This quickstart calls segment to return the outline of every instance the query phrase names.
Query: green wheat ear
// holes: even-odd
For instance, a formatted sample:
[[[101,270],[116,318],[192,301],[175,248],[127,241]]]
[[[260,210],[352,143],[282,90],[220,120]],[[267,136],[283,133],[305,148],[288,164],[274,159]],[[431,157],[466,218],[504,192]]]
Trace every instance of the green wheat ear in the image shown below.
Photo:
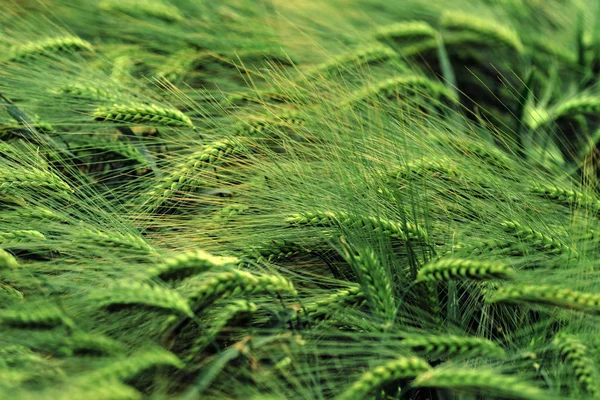
[[[341,312],[350,308],[359,308],[366,304],[367,300],[360,287],[357,285],[346,289],[341,289],[323,299],[311,303],[303,304],[298,307],[294,306],[298,311],[298,315],[303,315],[311,321],[318,321],[326,319],[336,312]]]
[[[13,47],[10,51],[8,61],[24,61],[31,57],[42,55],[57,55],[61,53],[66,53],[84,50],[92,50],[92,45],[88,42],[77,37],[56,37]]]
[[[447,367],[443,368],[439,367],[425,372],[416,377],[413,383],[413,387],[426,387],[446,389],[458,392],[466,391],[514,399],[533,400],[537,400],[545,398],[552,398],[547,393],[519,378],[512,376],[501,375],[493,371],[481,368],[475,369],[467,369],[455,367]]]
[[[540,129],[547,126],[552,123],[565,118],[574,118],[580,115],[594,115],[600,112],[600,97],[590,96],[588,95],[566,100],[549,109],[538,108],[530,109],[526,117],[525,121],[528,126],[533,129]]]
[[[553,253],[562,253],[577,256],[577,251],[562,243],[558,240],[527,227],[524,226],[516,221],[505,221],[500,224],[504,229],[507,232],[511,234],[516,238],[522,241],[526,244],[535,246],[542,250],[547,250]]]
[[[387,61],[398,57],[398,54],[393,50],[387,46],[378,43],[371,45],[362,47],[347,53],[335,57],[312,68],[304,73],[309,76],[314,75],[324,74],[338,69],[343,70],[349,68],[367,64],[373,64]]]
[[[593,361],[589,356],[589,349],[574,336],[566,334],[559,334],[554,339],[553,344],[560,353],[563,358],[565,363],[569,366],[579,385],[592,398],[597,398],[600,391],[597,383],[598,375]]]
[[[25,306],[9,309],[0,310],[0,325],[17,327],[34,328],[52,328],[62,326],[72,328],[76,325],[72,319],[65,315],[61,309],[55,305],[48,305],[30,304]]]
[[[390,78],[354,92],[347,101],[342,102],[340,106],[344,106],[365,101],[373,101],[380,97],[391,99],[420,95],[426,99],[444,99],[454,103],[457,101],[453,93],[449,91],[447,87],[440,82],[437,82],[423,76],[413,75],[406,75],[394,78]]]
[[[171,4],[166,4],[159,0],[104,0],[99,3],[99,6],[102,10],[110,12],[119,12],[130,15],[137,18],[151,17],[170,22],[182,21],[184,17],[179,9],[175,6]]]
[[[132,379],[139,375],[145,371],[159,367],[169,367],[179,369],[183,368],[184,364],[179,358],[172,353],[162,349],[157,348],[140,352],[129,357],[112,363],[109,365],[92,372],[78,379],[81,384],[108,381],[114,380],[124,382]]]
[[[590,207],[592,212],[599,211],[600,209],[600,200],[594,197],[590,197],[579,191],[563,188],[553,185],[545,185],[537,184],[530,188],[531,192],[541,197],[549,199],[558,203],[559,204],[571,207],[573,206]]]
[[[189,317],[193,317],[193,313],[189,306],[188,302],[177,292],[171,289],[160,286],[152,286],[146,283],[132,282],[120,282],[102,290],[98,290],[90,294],[88,299],[91,303],[100,308],[107,307],[111,308],[123,306],[135,306],[169,311]]]
[[[393,283],[390,273],[382,264],[381,260],[373,250],[369,247],[365,247],[354,249],[345,243],[344,250],[345,257],[348,262],[355,272],[361,287],[361,290],[373,311],[386,323],[391,323],[394,319],[396,311]]]
[[[381,233],[393,238],[404,240],[419,240],[428,241],[428,234],[422,229],[416,225],[411,223],[401,223],[381,218],[351,214],[344,212],[318,211],[310,211],[306,212],[293,214],[285,218],[285,222],[293,225],[324,226],[339,226],[349,228],[360,228],[377,233]]]
[[[465,337],[450,335],[439,336],[429,335],[411,335],[402,340],[401,344],[409,348],[416,353],[429,360],[450,357],[468,357],[479,356],[497,358],[505,358],[505,351],[497,344],[489,340],[477,337]]]
[[[15,268],[19,266],[19,264],[14,256],[5,250],[0,248],[0,269],[9,268]]]
[[[149,271],[151,275],[163,280],[172,280],[184,278],[214,269],[229,267],[239,264],[239,259],[232,257],[223,257],[215,256],[201,250],[196,250],[177,255],[166,259],[159,265],[153,268]]]
[[[194,310],[200,310],[218,300],[233,297],[246,296],[265,292],[269,293],[282,293],[296,296],[297,292],[292,282],[280,276],[267,274],[257,275],[241,270],[233,270],[235,271],[222,272],[211,274],[204,274],[199,276],[195,276],[185,281],[179,290],[188,293],[189,302],[194,304]]]
[[[514,270],[508,265],[498,262],[485,261],[454,258],[444,258],[425,265],[418,273],[417,278],[417,282],[435,281],[441,282],[451,280],[478,280],[501,279],[509,279],[514,275]]]
[[[519,304],[537,304],[561,307],[591,314],[600,314],[600,294],[582,292],[558,286],[550,285],[522,285],[516,284],[502,286],[490,294],[487,300],[490,303],[505,302]]]
[[[414,41],[426,39],[436,39],[437,31],[429,24],[423,21],[408,21],[406,22],[400,22],[389,25],[385,25],[377,30],[375,37],[380,40],[385,39],[408,41]]]
[[[417,357],[402,357],[397,359],[390,361],[371,370],[362,375],[357,381],[336,398],[338,400],[357,400],[364,399],[370,393],[382,387],[384,384],[393,382],[401,379],[414,377],[427,371],[431,368],[427,362]]]
[[[73,84],[65,85],[55,90],[56,93],[61,94],[66,94],[74,97],[95,100],[113,100],[116,98],[115,94],[110,91],[104,89],[100,87],[91,86],[82,84],[75,83]]]
[[[496,23],[492,20],[483,19],[478,17],[460,12],[452,11],[445,11],[440,18],[440,24],[443,29],[448,32],[467,33],[474,34],[473,38],[475,38],[479,41],[486,39],[494,42],[500,45],[514,49],[519,54],[524,53],[524,47],[516,31],[500,24]]]
[[[192,127],[194,126],[191,120],[179,110],[163,108],[153,104],[149,105],[142,104],[124,105],[115,104],[109,107],[101,107],[96,109],[92,115],[96,120],[131,125],[129,124],[164,126]]]

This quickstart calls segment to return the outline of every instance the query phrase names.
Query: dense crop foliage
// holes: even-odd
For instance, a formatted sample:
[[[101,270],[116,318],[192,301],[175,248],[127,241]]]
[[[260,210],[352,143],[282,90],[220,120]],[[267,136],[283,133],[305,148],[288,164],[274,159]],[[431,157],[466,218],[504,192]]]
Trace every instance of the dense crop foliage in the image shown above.
[[[600,310],[600,245],[598,180],[600,176],[600,2],[589,0],[400,0],[85,0],[0,0],[0,399],[364,399],[583,399],[599,397],[600,342],[597,335]]]

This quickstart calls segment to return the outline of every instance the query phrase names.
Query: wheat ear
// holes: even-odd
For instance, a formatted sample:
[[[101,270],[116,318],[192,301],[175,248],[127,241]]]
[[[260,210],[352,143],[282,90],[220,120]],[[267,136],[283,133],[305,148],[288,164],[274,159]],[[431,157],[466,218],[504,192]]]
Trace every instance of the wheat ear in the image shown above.
[[[417,357],[401,357],[379,366],[365,373],[352,385],[338,396],[336,400],[358,400],[366,398],[368,394],[373,392],[385,384],[390,383],[405,378],[411,378],[423,373],[431,368],[427,362]]]
[[[457,100],[444,84],[432,80],[426,77],[417,75],[407,75],[387,79],[359,90],[350,95],[350,99],[342,102],[339,106],[344,106],[363,101],[368,101],[382,97],[393,99],[397,97],[404,97],[417,94],[422,96],[427,99],[446,99],[453,103]]]
[[[203,146],[202,149],[188,156],[186,160],[175,167],[173,172],[167,177],[163,179],[154,186],[151,191],[146,194],[149,203],[156,207],[161,205],[165,201],[169,199],[181,189],[194,183],[199,184],[203,183],[200,179],[203,171],[210,167],[218,166],[226,162],[231,157],[244,151],[244,147],[236,141],[224,139]]]
[[[590,207],[594,211],[600,210],[600,200],[588,197],[579,191],[561,188],[553,185],[535,185],[530,188],[531,192],[541,197],[549,199],[566,206],[577,206]]]
[[[190,302],[194,304],[194,309],[199,310],[219,299],[255,294],[264,292],[279,293],[286,293],[292,295],[298,294],[291,281],[276,275],[255,275],[245,271],[235,270],[236,271],[222,272],[209,275],[205,274],[190,278],[186,281],[182,289],[191,294],[188,298]]]
[[[92,115],[97,121],[106,121],[128,125],[135,124],[165,126],[192,127],[194,126],[191,120],[179,110],[161,107],[154,104],[149,105],[143,104],[124,105],[122,104],[114,104],[113,106],[97,108]]]
[[[440,24],[443,29],[449,31],[468,32],[493,41],[499,44],[513,49],[520,54],[524,53],[524,47],[517,33],[512,29],[489,20],[479,18],[475,16],[455,11],[445,11],[440,18]]]
[[[547,305],[560,307],[580,311],[591,314],[600,314],[600,294],[582,292],[558,286],[546,285],[507,285],[498,288],[494,293],[493,291],[487,301],[490,303],[505,302],[514,303],[526,303]]]
[[[15,268],[19,266],[19,264],[14,256],[5,250],[0,248],[0,270],[6,268]]]
[[[382,62],[398,57],[398,54],[390,48],[381,44],[373,44],[373,45],[362,47],[353,51],[336,57],[318,65],[306,72],[306,75],[316,75],[323,74],[340,69],[345,69],[351,67]]]
[[[102,10],[110,12],[121,12],[132,16],[141,18],[148,17],[160,19],[169,22],[183,21],[184,17],[178,7],[171,4],[166,4],[159,0],[148,1],[146,0],[104,0],[99,3],[99,6]]]
[[[10,168],[0,167],[0,193],[14,194],[21,190],[36,189],[46,189],[63,197],[67,196],[73,192],[70,186],[53,173],[35,168],[27,169]]]
[[[120,282],[102,290],[98,290],[90,294],[88,298],[91,303],[99,307],[138,306],[153,309],[160,309],[184,315],[191,318],[193,317],[193,313],[187,301],[177,292],[171,289],[160,286],[152,286],[146,283],[132,282]]]
[[[495,358],[504,358],[505,354],[504,350],[492,341],[477,337],[465,337],[450,335],[439,336],[427,335],[416,335],[414,336],[409,336],[402,340],[401,344],[409,348],[414,352],[430,360],[435,359],[453,357],[470,357],[479,356]]]
[[[82,382],[100,382],[110,380],[126,381],[134,378],[148,369],[159,367],[170,367],[178,369],[183,368],[184,364],[178,357],[171,353],[162,349],[158,349],[147,350],[143,352],[135,354],[125,359],[113,363],[90,373],[80,378]]]
[[[555,239],[530,228],[522,226],[521,224],[515,221],[505,221],[500,224],[504,229],[506,231],[525,243],[539,248],[544,250],[548,250],[553,253],[564,253],[576,256],[577,254],[575,250]]]
[[[589,356],[589,349],[574,336],[566,334],[560,334],[555,337],[553,343],[573,372],[580,387],[592,398],[598,398],[599,390],[597,383],[597,372],[593,361]]]
[[[29,43],[22,45],[13,47],[10,52],[9,61],[23,61],[31,57],[42,55],[51,55],[59,53],[65,53],[83,50],[92,50],[92,45],[88,42],[77,37],[57,37]]]
[[[295,307],[300,311],[310,320],[317,321],[326,319],[332,314],[336,312],[345,310],[348,308],[358,308],[366,304],[367,300],[362,291],[359,285],[343,289],[341,289],[321,300],[302,305],[301,307]]]
[[[510,266],[503,263],[497,262],[464,259],[458,258],[442,258],[442,259],[429,263],[422,268],[418,273],[417,278],[417,282],[459,280],[478,280],[501,279],[509,279],[514,275],[514,270]]]
[[[449,368],[448,367],[429,370],[416,377],[413,383],[413,387],[432,387],[452,390],[453,391],[469,391],[514,399],[533,400],[548,398],[541,389],[529,384],[520,377],[501,375],[493,371],[480,368],[476,369],[467,369],[455,367]]]
[[[349,245],[345,245],[344,249],[345,257],[348,262],[355,272],[361,287],[363,293],[374,313],[376,314],[386,322],[392,322],[395,316],[396,310],[392,279],[389,272],[384,267],[379,258],[371,248],[352,249]]]
[[[349,228],[362,228],[370,230],[374,233],[382,233],[390,237],[405,240],[421,240],[426,241],[428,238],[426,232],[416,225],[411,223],[400,223],[385,219],[371,216],[363,216],[342,212],[320,211],[311,211],[307,212],[293,214],[284,219],[286,223],[297,225],[322,226],[341,226]]]
[[[0,310],[0,324],[11,326],[37,328],[35,327],[48,328],[52,328],[62,326],[73,328],[75,325],[71,318],[65,315],[61,309],[54,305],[45,305],[41,306],[29,305],[26,307]]]
[[[151,275],[163,280],[171,280],[180,279],[205,272],[214,269],[237,265],[240,261],[233,257],[222,257],[211,255],[210,253],[200,250],[196,250],[183,253],[166,259],[159,265],[153,268],[149,271]]]

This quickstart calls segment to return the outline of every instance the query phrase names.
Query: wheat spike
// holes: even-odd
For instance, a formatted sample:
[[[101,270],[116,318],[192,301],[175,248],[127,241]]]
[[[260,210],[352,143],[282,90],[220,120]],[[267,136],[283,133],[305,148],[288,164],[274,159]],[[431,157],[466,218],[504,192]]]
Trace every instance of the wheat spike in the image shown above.
[[[594,211],[600,210],[600,200],[590,197],[588,197],[579,191],[561,188],[554,185],[538,185],[540,184],[530,187],[531,192],[541,197],[549,199],[566,206],[575,206],[590,207]]]
[[[542,390],[524,381],[519,377],[501,375],[493,371],[481,368],[475,369],[469,369],[453,367],[451,368],[437,368],[429,370],[417,376],[413,383],[413,387],[431,387],[447,389],[454,391],[471,391],[505,398],[529,400],[537,400],[545,398],[549,398]]]
[[[327,73],[339,69],[343,69],[368,64],[372,64],[389,60],[398,57],[398,54],[393,50],[388,47],[381,44],[376,44],[362,47],[348,53],[343,54],[318,65],[307,71],[306,75],[318,75]]]
[[[184,366],[183,362],[176,356],[172,353],[158,348],[157,349],[147,350],[133,355],[125,359],[114,362],[107,366],[90,373],[80,379],[81,384],[115,380],[123,382],[129,380],[150,369],[160,367],[170,367],[180,369]]]
[[[350,228],[364,228],[373,231],[373,233],[382,233],[390,237],[405,240],[421,240],[426,241],[428,237],[425,231],[411,223],[400,223],[385,219],[369,216],[363,216],[355,215],[344,212],[318,211],[313,211],[293,214],[284,219],[286,223],[298,225],[323,226],[342,226]]]
[[[392,322],[395,316],[396,308],[392,280],[389,272],[383,266],[379,258],[371,248],[362,248],[354,250],[347,244],[344,249],[346,259],[356,273],[358,279],[363,293],[369,304],[375,313],[386,322]]]
[[[397,359],[390,361],[371,370],[365,373],[352,385],[338,396],[336,400],[357,400],[364,399],[370,393],[376,390],[386,383],[395,381],[399,379],[414,377],[427,371],[431,368],[427,362],[417,357],[402,357]]]
[[[61,309],[54,305],[45,305],[41,306],[31,305],[24,307],[0,310],[0,324],[10,326],[34,328],[51,328],[61,326],[72,328],[75,324],[69,317],[65,315]]]
[[[552,253],[563,253],[575,256],[577,255],[576,251],[568,246],[553,238],[527,227],[525,227],[516,221],[505,221],[500,224],[505,230],[520,240],[529,245],[532,245],[541,249],[550,251]]]
[[[553,344],[558,350],[571,369],[582,389],[593,398],[597,398],[599,391],[597,383],[597,372],[593,361],[588,355],[590,350],[574,336],[566,334],[559,334],[554,339]]]
[[[237,265],[240,261],[233,257],[223,257],[215,256],[201,250],[196,250],[183,253],[166,259],[159,265],[150,270],[151,275],[163,280],[169,280],[180,279],[205,272],[214,269]]]
[[[458,101],[443,83],[433,81],[427,77],[415,75],[407,75],[394,78],[390,78],[354,92],[349,99],[340,104],[344,106],[363,101],[367,101],[383,97],[390,99],[394,99],[398,97],[403,98],[409,95],[421,95],[421,97],[428,99],[444,99],[454,102]]]
[[[566,308],[581,311],[585,313],[596,314],[600,314],[600,294],[582,292],[558,286],[546,285],[507,285],[498,288],[487,300],[491,303],[501,302],[520,303],[526,303],[548,305]]]
[[[497,262],[474,260],[455,258],[442,258],[442,259],[432,262],[424,266],[418,273],[416,282],[459,280],[478,280],[501,279],[510,279],[515,271],[508,265]]]
[[[20,243],[27,243],[32,242],[43,241],[47,239],[43,234],[38,231],[30,230],[14,230],[16,231],[4,232],[0,232],[0,245],[5,246],[9,246],[14,245]]]
[[[187,280],[182,289],[191,294],[188,297],[189,301],[194,304],[194,309],[198,310],[219,299],[255,294],[264,292],[279,293],[286,293],[292,295],[298,294],[292,283],[287,279],[274,275],[255,275],[245,271],[235,270],[236,271],[223,272],[212,274],[204,274]]]
[[[23,61],[31,57],[42,55],[51,55],[59,53],[66,53],[84,50],[92,50],[92,44],[77,37],[57,37],[29,43],[22,45],[13,47],[10,52],[9,61]]]
[[[419,40],[428,39],[436,39],[437,31],[429,24],[423,21],[407,21],[405,22],[400,22],[389,25],[385,25],[377,30],[375,37],[380,40],[382,39],[403,40],[414,42]]]
[[[112,232],[104,232],[96,229],[85,227],[80,227],[74,232],[74,236],[90,240],[94,245],[134,250],[149,254],[155,254],[157,253],[153,246],[146,242],[142,237],[128,233]]]
[[[412,336],[408,336],[400,343],[413,351],[430,360],[434,359],[461,356],[459,357],[470,357],[479,356],[497,358],[504,358],[505,354],[504,350],[492,341],[477,337],[465,337],[450,335],[439,336],[427,335],[416,335]]]
[[[258,306],[254,303],[243,300],[235,300],[218,311],[215,315],[215,320],[206,333],[197,339],[192,346],[192,350],[191,353],[192,357],[196,356],[201,353],[206,346],[210,344],[233,319],[240,315],[250,315],[254,313],[258,310]]]
[[[175,6],[171,4],[166,4],[159,0],[104,0],[99,3],[99,6],[102,10],[110,12],[119,12],[130,15],[137,18],[151,17],[163,20],[169,22],[183,21],[184,17],[179,9]]]
[[[154,309],[160,309],[184,315],[188,317],[193,317],[193,313],[187,301],[177,292],[171,289],[160,286],[152,286],[146,283],[132,282],[121,282],[104,289],[96,291],[89,295],[89,300],[99,307],[132,306],[144,307]]]
[[[25,191],[29,189],[46,189],[61,196],[67,196],[74,191],[66,183],[53,173],[35,168],[24,169],[9,167],[0,167],[0,193],[15,194],[22,190]]]
[[[20,265],[19,264],[15,257],[11,254],[5,250],[0,248],[0,269],[9,268],[16,268]]]
[[[582,96],[566,100],[560,103],[553,108],[549,110],[538,108],[529,111],[526,122],[531,129],[540,129],[548,125],[561,119],[571,117],[573,118],[579,115],[596,115],[600,110],[600,98],[592,96]]]
[[[520,54],[524,53],[524,47],[516,31],[504,25],[501,25],[490,20],[484,19],[471,15],[460,12],[452,11],[445,11],[440,18],[440,24],[443,29],[450,31],[467,32],[472,33],[487,39],[492,40],[499,44],[513,49]]]
[[[109,91],[99,87],[96,87],[83,84],[74,83],[67,85],[61,87],[56,90],[56,93],[69,95],[75,97],[96,100],[115,100],[115,95]]]
[[[190,118],[185,115],[177,109],[170,109],[161,107],[154,104],[149,105],[143,104],[134,104],[130,105],[114,104],[113,106],[97,108],[92,115],[97,121],[107,121],[122,124],[137,124],[163,126],[192,127],[194,126]]]
[[[204,184],[201,179],[203,170],[204,171],[208,168],[220,165],[227,162],[229,158],[231,158],[244,151],[244,147],[234,140],[224,139],[203,146],[202,149],[188,156],[186,160],[174,168],[174,172],[156,184],[152,190],[146,195],[150,202],[154,207],[159,206],[165,201],[170,198],[176,193],[186,187]]]
[[[327,319],[332,314],[336,312],[345,310],[348,308],[358,308],[366,304],[367,300],[362,291],[359,285],[339,290],[323,299],[297,307],[309,320],[316,321]]]

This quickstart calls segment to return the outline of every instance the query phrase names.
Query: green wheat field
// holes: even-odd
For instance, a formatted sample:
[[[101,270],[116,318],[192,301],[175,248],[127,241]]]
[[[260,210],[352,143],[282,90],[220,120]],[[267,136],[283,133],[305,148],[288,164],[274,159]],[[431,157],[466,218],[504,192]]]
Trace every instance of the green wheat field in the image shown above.
[[[0,398],[85,400],[168,399],[316,399],[359,400],[600,399],[600,0],[0,0]]]

